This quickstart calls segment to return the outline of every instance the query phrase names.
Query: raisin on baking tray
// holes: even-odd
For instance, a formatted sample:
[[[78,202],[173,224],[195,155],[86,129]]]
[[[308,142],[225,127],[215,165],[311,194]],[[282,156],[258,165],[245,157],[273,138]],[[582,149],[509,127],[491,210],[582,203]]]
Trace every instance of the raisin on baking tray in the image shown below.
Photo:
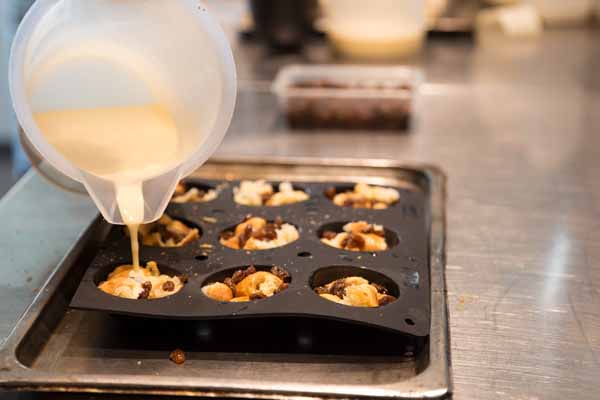
[[[330,294],[330,290],[323,286],[321,286],[316,288],[315,287],[315,292],[320,295],[323,294]]]
[[[256,272],[256,268],[254,266],[250,266],[244,270],[239,270],[235,271],[231,278],[232,284],[236,284],[240,282],[245,278],[250,275],[255,273]]]
[[[175,349],[170,353],[169,358],[171,361],[178,365],[182,365],[186,361],[186,357],[184,352],[180,349]]]
[[[163,283],[162,288],[165,292],[171,292],[175,290],[175,284],[171,281],[167,281]]]
[[[274,294],[277,294],[281,292],[289,287],[288,283],[283,282],[274,292]]]
[[[386,288],[383,286],[372,282],[371,285],[375,287],[378,292],[378,293],[383,294],[387,294],[387,288]]]
[[[288,283],[291,277],[288,271],[278,266],[273,266],[270,271],[272,274],[278,277],[283,281]]]
[[[384,232],[383,228],[375,228],[375,226],[373,225],[368,225],[368,226],[362,229],[362,233],[369,234],[374,234],[378,236],[383,237],[385,236],[385,232]]]
[[[386,305],[396,300],[397,299],[393,296],[389,295],[386,294],[380,298],[378,303],[380,307],[381,306]]]
[[[233,231],[225,231],[221,233],[221,239],[226,240],[232,239],[231,238],[235,235]]]
[[[327,198],[331,200],[336,196],[337,192],[335,187],[330,187],[326,189],[324,193]]]
[[[277,226],[274,224],[267,224],[264,228],[264,235],[267,240],[272,241],[270,240],[275,240],[277,237],[277,231],[276,233]]]
[[[275,225],[277,229],[280,229],[284,223],[282,218],[279,216],[277,217],[276,217],[274,221],[274,225]]]
[[[240,249],[243,249],[248,240],[252,237],[253,232],[253,228],[252,225],[248,224],[245,228],[241,235],[238,238],[238,244]]]
[[[346,207],[350,207],[354,206],[354,202],[355,203],[353,199],[345,199],[343,203],[343,206]]]
[[[366,243],[365,242],[364,238],[362,236],[351,233],[349,233],[344,241],[346,243],[342,246],[345,248],[351,249],[352,248],[362,249],[364,248]]]
[[[347,285],[346,284],[345,279],[339,279],[335,281],[334,281],[330,288],[329,292],[333,295],[334,295],[340,298],[343,298],[346,293],[346,289]]]
[[[141,288],[142,286],[143,291],[139,294],[138,299],[146,299],[149,297],[151,289],[152,289],[152,285],[150,281],[145,281],[147,282],[142,283]]]
[[[265,193],[261,194],[261,197],[263,204],[267,202],[272,196],[272,194],[270,193]]]
[[[231,280],[233,284],[236,284],[240,282],[244,279],[244,271],[242,270],[238,270],[234,272],[231,278]]]
[[[322,238],[330,240],[333,240],[336,236],[337,238],[337,234],[336,232],[327,230],[322,233]]]
[[[232,279],[232,278],[228,278],[230,277],[224,279],[223,283],[229,287],[232,292],[233,297],[236,297],[236,293],[237,289]]]
[[[250,300],[258,300],[263,299],[267,297],[264,293],[260,292],[254,292],[256,293],[252,293],[249,297]]]

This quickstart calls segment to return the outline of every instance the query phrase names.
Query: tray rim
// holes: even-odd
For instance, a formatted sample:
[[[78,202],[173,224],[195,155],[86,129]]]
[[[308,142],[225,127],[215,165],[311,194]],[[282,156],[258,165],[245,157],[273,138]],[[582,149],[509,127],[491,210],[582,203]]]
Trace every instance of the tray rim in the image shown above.
[[[445,263],[446,207],[446,176],[438,167],[428,164],[404,163],[388,159],[319,158],[307,157],[271,157],[238,156],[213,158],[207,164],[219,165],[244,164],[255,165],[285,165],[289,167],[338,167],[369,168],[375,170],[391,169],[400,171],[424,174],[429,182],[431,207],[430,250],[430,283],[433,288],[431,292],[431,319],[428,364],[424,370],[414,376],[396,383],[381,385],[349,385],[327,384],[311,385],[262,381],[238,381],[234,386],[225,379],[207,381],[199,377],[191,378],[153,377],[151,384],[140,375],[109,375],[89,374],[76,376],[71,374],[54,374],[29,368],[19,362],[16,355],[18,347],[52,297],[56,288],[65,276],[71,264],[78,258],[84,247],[79,245],[91,236],[102,225],[100,219],[95,218],[79,237],[45,282],[42,289],[17,323],[4,343],[0,352],[0,390],[106,393],[119,394],[138,394],[275,399],[291,398],[304,399],[342,397],[408,398],[442,398],[452,393],[452,381],[450,369],[450,347],[449,326],[446,296]],[[193,173],[193,177],[202,174],[201,170]]]

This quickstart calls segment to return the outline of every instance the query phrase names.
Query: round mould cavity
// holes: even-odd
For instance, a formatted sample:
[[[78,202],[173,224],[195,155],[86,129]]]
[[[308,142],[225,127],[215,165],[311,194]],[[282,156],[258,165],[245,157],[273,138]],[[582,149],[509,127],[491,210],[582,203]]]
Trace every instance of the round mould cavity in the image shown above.
[[[130,265],[125,263],[112,263],[101,267],[96,272],[93,277],[93,283],[100,292],[101,290],[98,287],[100,284],[108,279],[108,275],[112,272],[118,267],[124,265]],[[158,268],[161,275],[166,275],[172,278],[186,276],[183,274],[179,271],[173,268],[159,264]],[[165,298],[170,297],[178,293],[180,293],[183,288],[183,286],[180,290],[176,291],[169,295],[160,298]],[[146,263],[141,261],[142,267],[146,267]],[[111,295],[112,294],[101,291],[107,295]],[[186,282],[182,285],[185,286]],[[153,300],[159,300],[159,298]]]
[[[108,278],[108,275],[118,267],[124,265],[131,265],[126,263],[113,263],[103,266],[98,269],[94,275],[93,280],[94,284],[97,286]],[[167,275],[172,277],[176,276],[180,276],[185,275],[177,270],[170,267],[159,264],[158,268],[161,274]],[[141,266],[146,267],[146,261],[140,261]]]
[[[337,185],[328,187],[324,190],[323,195],[327,198],[333,203],[333,198],[337,195],[343,193],[350,192],[354,192],[355,184],[344,184],[342,185]],[[398,191],[400,190],[395,187],[386,186],[378,185],[369,185],[370,187],[374,187],[388,189],[392,189]],[[394,207],[399,201],[395,201],[395,202],[388,204],[386,208]],[[361,209],[370,209],[376,211],[381,209],[366,207],[355,207]],[[352,206],[341,205],[337,205],[340,207],[350,207]]]
[[[254,216],[249,216],[244,220],[237,224],[226,228],[219,233],[219,240],[220,244],[228,248],[236,250],[256,251],[267,250],[284,247],[296,241],[300,238],[300,233],[298,229],[297,225],[287,221],[282,220],[281,223],[283,225],[290,225],[294,228],[297,235],[296,238],[278,246],[264,248],[248,249],[241,248],[239,249],[223,242],[227,236],[236,238],[236,236],[231,236],[232,234],[234,235],[237,227],[247,221],[251,218],[265,218]],[[276,223],[276,220],[266,220],[268,224],[272,224]]]
[[[324,232],[329,231],[333,232],[338,233],[344,232],[343,228],[347,223],[354,222],[359,222],[357,221],[346,221],[344,222],[333,222],[322,225],[317,231],[317,236],[319,240],[321,240]],[[392,248],[399,244],[399,240],[398,235],[394,232],[388,229],[384,225],[384,234],[385,240],[387,244],[387,249],[383,251],[388,251]],[[332,247],[325,244],[321,242],[324,246]],[[370,252],[369,250],[364,252]],[[343,249],[338,249],[341,250],[347,250]]]
[[[227,278],[234,278],[234,274],[246,271],[251,266],[243,266],[223,269],[212,274],[204,280],[201,286],[203,288],[209,285],[217,283],[224,283]],[[256,271],[254,272],[269,272],[279,277],[284,282],[285,286],[278,291],[275,295],[287,289],[288,285],[292,282],[292,275],[287,270],[280,267],[276,267],[273,265],[253,265]],[[203,295],[214,301],[220,301],[209,296],[203,292]],[[273,268],[279,268],[279,271],[273,271]],[[253,300],[259,300],[262,298],[252,299]],[[252,275],[249,274],[245,276]]]
[[[144,226],[140,226],[139,232],[140,240],[140,246],[156,247],[169,248],[182,248],[187,246],[201,239],[203,235],[203,230],[200,226],[195,223],[183,218],[177,217],[173,217],[169,215],[165,214],[165,216],[175,221],[181,222],[186,226],[191,229],[197,229],[199,235],[195,238],[188,239],[184,238],[177,242],[185,241],[182,245],[172,246],[162,246],[158,243],[152,244],[145,243],[142,233],[144,229]],[[124,232],[127,237],[129,233],[125,228]],[[147,225],[158,224],[158,221],[155,222]],[[161,234],[162,241],[166,241],[165,240]]]
[[[382,286],[387,290],[387,294],[393,296],[397,299],[400,295],[400,291],[398,285],[392,279],[381,273],[367,268],[351,266],[338,265],[340,266],[331,266],[320,268],[313,273],[310,279],[309,284],[313,291],[318,288],[340,279],[351,277],[361,277],[372,283]]]
[[[219,195],[219,191],[217,190],[215,186],[200,182],[191,180],[184,180],[182,182],[185,187],[186,191],[184,194],[174,194],[170,202],[174,204],[197,203],[208,203],[213,201],[217,199]],[[205,196],[213,191],[214,193],[213,197],[209,199],[205,200],[197,200],[193,198],[189,199],[182,198],[191,188],[197,189],[202,192],[203,192]],[[177,197],[182,197],[181,201],[173,201]]]
[[[305,204],[311,201],[311,192],[306,186],[295,183],[292,183],[292,187],[294,191],[301,191],[306,194],[308,198],[304,200],[292,202],[287,204],[275,205],[265,205],[267,204],[259,205],[255,205],[245,204],[237,201],[234,194],[234,202],[241,205],[254,208],[263,207],[274,208],[281,207],[298,204]],[[279,186],[282,182],[265,181],[266,183],[271,185],[273,189],[273,194],[280,193]],[[234,187],[239,189],[240,184]]]

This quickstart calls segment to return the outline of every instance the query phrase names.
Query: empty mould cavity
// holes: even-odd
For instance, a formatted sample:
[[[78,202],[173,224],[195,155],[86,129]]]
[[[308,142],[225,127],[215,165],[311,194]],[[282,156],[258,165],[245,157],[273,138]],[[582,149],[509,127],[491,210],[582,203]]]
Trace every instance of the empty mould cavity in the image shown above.
[[[243,222],[222,232],[220,238],[220,243],[225,246],[233,249],[256,250],[265,250],[284,246],[295,241],[299,238],[299,233],[297,229],[294,225],[285,222],[280,218],[271,221],[258,217],[248,216]]]
[[[392,280],[386,276],[378,272],[364,268],[349,266],[332,266],[318,269],[311,278],[310,285],[317,295],[326,300],[347,306],[364,307],[380,307],[396,301],[399,295],[398,285]]]
[[[364,183],[358,183],[354,186],[348,185],[332,186],[326,189],[324,193],[326,197],[330,199],[335,204],[342,207],[362,208],[371,209],[385,209],[397,203],[400,198],[400,194],[398,190],[386,187],[369,185]]]
[[[217,272],[208,278],[202,285],[202,291],[204,295],[216,301],[225,302],[245,302],[264,299],[275,295],[286,289],[291,281],[291,276],[288,271],[278,266],[247,266],[249,267],[233,268]]]
[[[292,184],[288,182],[282,182],[278,184],[272,184],[264,180],[252,181],[249,180],[240,182],[239,186],[234,187],[234,201],[238,204],[249,206],[280,206],[302,202],[311,198],[303,188]]]
[[[207,202],[214,200],[218,197],[218,193],[217,189],[209,185],[197,182],[180,181],[177,186],[174,194],[171,200],[172,203],[184,203]]]
[[[336,222],[327,224],[321,227],[317,232],[317,234],[322,243],[335,248],[352,251],[371,252],[376,252],[388,250],[398,244],[398,236],[393,232],[380,225],[375,224],[371,224],[365,221],[355,221],[353,222]]]
[[[143,225],[139,227],[139,234],[141,242],[144,246],[167,247],[182,247],[199,239],[202,233],[200,227],[190,222],[172,218],[165,214],[158,221],[148,224]]]
[[[102,291],[113,296],[129,299],[145,299],[152,300],[170,296],[180,291],[187,281],[187,278],[171,268],[163,266],[158,266],[156,262],[150,261],[144,266],[136,268],[130,265],[109,265],[100,269],[94,277],[94,284]]]

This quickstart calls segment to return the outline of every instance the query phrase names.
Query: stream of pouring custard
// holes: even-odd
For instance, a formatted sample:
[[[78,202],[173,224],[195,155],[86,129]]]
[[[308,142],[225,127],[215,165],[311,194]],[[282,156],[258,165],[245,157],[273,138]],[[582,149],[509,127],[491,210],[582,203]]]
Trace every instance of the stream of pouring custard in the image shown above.
[[[114,182],[117,195],[116,201],[123,220],[129,230],[131,241],[132,263],[135,268],[139,267],[139,253],[138,232],[139,226],[144,220],[144,211],[145,205],[141,184],[148,178],[156,175],[177,163],[181,156],[180,139],[173,117],[165,107],[157,104],[108,108],[73,109],[39,112],[33,115],[45,139],[67,159],[81,169],[89,173]]]
[[[134,268],[140,268],[139,255],[139,240],[138,236],[139,228],[140,224],[129,224],[127,226],[129,231],[130,237],[132,256],[132,263]]]

